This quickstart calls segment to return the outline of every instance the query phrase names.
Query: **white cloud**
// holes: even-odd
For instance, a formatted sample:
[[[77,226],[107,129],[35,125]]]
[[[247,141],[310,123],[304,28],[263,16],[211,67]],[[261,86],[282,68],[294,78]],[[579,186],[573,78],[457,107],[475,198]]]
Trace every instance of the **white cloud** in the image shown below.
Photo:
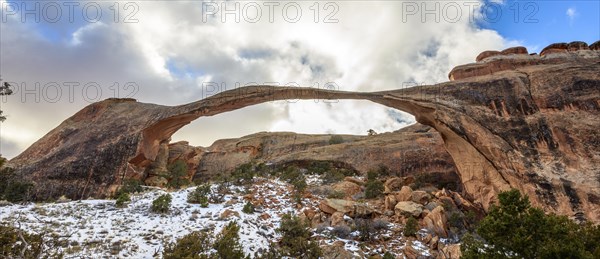
[[[322,23],[334,8],[325,9],[324,2],[319,2],[319,22],[315,24],[314,2],[299,2],[303,17],[296,23],[287,23],[282,15],[282,7],[288,2],[281,2],[273,16],[275,23],[269,23],[267,9],[261,2],[263,18],[257,23],[233,22],[234,15],[226,16],[227,22],[222,22],[220,14],[209,18],[207,22],[202,21],[202,1],[144,1],[138,3],[137,23],[115,23],[103,15],[102,26],[81,25],[66,42],[50,42],[39,35],[39,31],[17,21],[2,24],[2,53],[0,53],[3,79],[27,83],[56,81],[99,82],[107,98],[113,83],[135,82],[140,87],[136,97],[139,101],[171,105],[194,101],[203,97],[202,83],[210,80],[231,89],[236,83],[295,82],[303,86],[335,82],[341,90],[375,91],[402,87],[407,82],[431,84],[447,80],[447,74],[454,66],[470,62],[483,50],[500,49],[510,44],[494,31],[479,29],[469,21],[468,6],[457,1],[460,20],[454,21],[454,8],[444,9],[446,1],[440,1],[439,23],[431,16],[417,14],[404,16],[408,7],[405,2],[384,2],[354,1],[337,3],[336,23]],[[235,137],[263,130],[314,133],[338,133],[365,134],[370,127],[378,132],[395,130],[407,124],[398,120],[398,114],[392,114],[387,107],[362,101],[342,101],[335,103],[301,101],[296,103],[269,103],[200,120],[176,133],[173,140],[188,140],[193,144],[208,145],[217,138]],[[72,104],[62,97],[58,103],[21,101],[18,93],[1,106],[10,117],[2,126],[2,141],[16,145],[3,144],[3,155],[14,156],[87,103],[78,95]],[[27,135],[19,135],[19,128],[28,128]],[[415,3],[420,8],[431,1]],[[406,121],[415,120],[405,114]],[[240,2],[242,7],[249,2]]]
[[[570,21],[572,23],[574,20],[578,15],[578,13],[574,7],[571,7],[567,9],[566,14]]]

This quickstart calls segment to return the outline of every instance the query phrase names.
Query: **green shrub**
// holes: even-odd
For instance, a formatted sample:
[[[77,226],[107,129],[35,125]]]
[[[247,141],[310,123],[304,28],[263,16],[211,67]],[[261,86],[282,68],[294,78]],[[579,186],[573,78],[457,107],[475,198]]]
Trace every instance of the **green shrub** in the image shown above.
[[[500,204],[491,208],[488,214],[479,224],[476,231],[480,238],[470,235],[465,235],[461,249],[464,258],[499,258],[508,255],[515,258],[600,258],[600,228],[589,225],[579,225],[565,217],[552,214],[547,215],[540,209],[532,207],[527,196],[522,196],[517,189],[498,194]]]
[[[276,243],[270,243],[268,249],[261,254],[256,253],[254,254],[254,258],[259,259],[279,259],[283,258],[283,255]]]
[[[380,165],[377,170],[378,176],[379,177],[387,177],[392,175],[391,171],[390,170],[387,166],[383,165]]]
[[[335,190],[333,191],[327,195],[327,198],[332,199],[341,199],[345,198],[346,194],[342,191],[335,191]]]
[[[240,242],[239,233],[239,227],[236,222],[230,222],[227,226],[226,225],[213,242],[211,240],[207,233],[197,231],[189,234],[179,239],[174,243],[169,243],[164,245],[164,250],[162,254],[164,259],[177,259],[181,258],[200,259],[214,259],[218,258],[231,259],[240,259],[245,257]]]
[[[211,258],[209,254],[212,246],[209,236],[204,232],[195,231],[179,239],[174,243],[169,243],[164,245],[164,249],[162,254],[164,259],[177,259],[181,258],[200,259],[207,259]]]
[[[168,213],[169,210],[171,205],[172,197],[170,194],[164,194],[156,198],[152,203],[151,209],[153,212],[160,213]]]
[[[296,166],[289,166],[284,169],[280,178],[281,179],[293,185],[296,190],[300,192],[304,192],[307,186],[306,179],[305,177]]]
[[[417,190],[427,186],[434,186],[439,189],[454,190],[455,192],[460,184],[458,179],[454,179],[446,177],[443,177],[444,173],[436,172],[429,172],[427,173],[418,173],[414,175],[414,182],[410,186],[413,190]]]
[[[333,169],[332,170],[325,172],[322,178],[324,184],[330,184],[338,182],[343,180],[346,176],[341,170]]]
[[[124,192],[132,194],[132,193],[136,193],[144,191],[143,190],[142,184],[141,180],[133,179],[127,179],[123,181],[123,184],[121,188],[120,187],[120,192]]]
[[[311,234],[308,224],[296,216],[293,216],[289,214],[284,214],[281,219],[280,227],[275,231],[283,236],[279,242],[282,254],[296,258],[319,258],[322,254],[321,250],[317,243],[310,240]]]
[[[340,144],[344,142],[343,137],[340,135],[332,135],[329,140],[329,144],[332,145],[336,144]]]
[[[167,186],[178,189],[182,187],[190,184],[189,180],[187,179],[188,173],[188,167],[186,162],[182,160],[178,160],[168,166],[168,170],[170,174],[170,179],[167,185]]]
[[[21,257],[21,252],[24,252],[23,256],[26,258],[35,258],[42,253],[43,249],[43,240],[41,235],[29,234],[23,231],[17,229],[13,227],[2,224],[0,227],[0,255],[4,258],[17,258]],[[25,240],[26,240],[27,244],[23,243],[20,237],[21,234]]]
[[[307,185],[305,176],[303,175],[297,167],[293,166],[289,166],[284,168],[280,178],[281,179],[289,183],[294,186],[295,191],[293,195],[294,200],[298,203],[301,203],[303,194],[306,189]]]
[[[251,214],[255,212],[254,206],[249,200],[244,206],[242,211],[247,214]]]
[[[62,247],[64,246],[65,242],[58,234],[42,234],[32,233],[7,225],[6,225],[4,221],[0,224],[0,258],[63,258],[64,254]]]
[[[26,182],[15,181],[11,181],[7,183],[6,191],[5,189],[4,194],[4,199],[11,202],[24,202],[30,200],[31,192],[34,186],[32,183]]]
[[[327,161],[312,161],[309,165],[309,167],[307,168],[309,172],[320,175],[324,174],[332,169],[331,162]]]
[[[217,252],[218,258],[237,259],[245,258],[244,257],[243,249],[240,243],[239,233],[239,226],[235,221],[231,221],[228,225],[224,227],[220,234],[216,238],[213,247]]]
[[[255,173],[255,169],[252,163],[247,163],[239,166],[232,172],[233,183],[237,185],[242,185],[251,183],[253,178],[254,178]]]
[[[415,236],[418,230],[418,224],[417,220],[413,217],[412,216],[408,218],[403,232],[404,236],[408,237],[411,236]]]
[[[264,163],[258,163],[254,168],[255,174],[259,176],[266,177],[270,176],[276,171],[272,170],[272,167],[267,165]]]
[[[365,196],[367,199],[371,199],[380,197],[383,193],[384,189],[383,184],[380,180],[377,179],[377,173],[373,171],[369,171],[367,174],[367,181],[365,189]]]
[[[297,192],[302,193],[305,191],[307,186],[306,179],[304,176],[305,175],[299,175],[298,177],[290,182],[294,187]]]
[[[115,206],[121,208],[126,207],[126,204],[130,202],[131,200],[129,194],[126,192],[122,192],[118,197],[115,203]]]
[[[298,167],[294,166],[285,166],[287,167],[283,168],[281,174],[279,178],[284,181],[288,182],[289,183],[300,176],[301,174],[300,170]]]
[[[203,208],[207,208],[209,205],[209,201],[207,197],[201,197],[199,203],[199,205]]]
[[[351,228],[345,225],[338,225],[340,226],[336,226],[331,230],[331,234],[332,234],[336,237],[344,239],[348,238],[351,232]]]
[[[19,177],[15,173],[14,169],[7,167],[1,168],[7,160],[1,156],[0,158],[0,200],[4,199],[13,203],[29,201],[33,192],[34,185],[30,182],[24,181]]]
[[[383,256],[382,259],[395,259],[395,255],[394,257],[393,254],[388,251],[386,251]]]
[[[450,228],[454,228],[460,230],[464,229],[464,215],[459,211],[452,211],[448,217],[448,225]]]
[[[204,185],[197,186],[194,190],[194,191],[188,193],[187,200],[188,203],[197,204],[202,204],[200,205],[206,204],[207,207],[208,205],[208,195],[209,195],[211,191],[210,187],[211,188],[210,184],[202,184]]]
[[[375,219],[374,219],[372,224],[375,230],[378,231],[384,231],[389,229],[390,228],[389,223],[387,220],[379,218]]]
[[[225,196],[217,192],[218,193],[210,193],[208,196],[208,202],[213,203],[221,203],[225,201]]]
[[[374,228],[371,220],[367,219],[356,219],[355,221],[355,225],[356,229],[359,233],[359,240],[362,241],[370,241],[373,237],[375,233],[375,228]]]

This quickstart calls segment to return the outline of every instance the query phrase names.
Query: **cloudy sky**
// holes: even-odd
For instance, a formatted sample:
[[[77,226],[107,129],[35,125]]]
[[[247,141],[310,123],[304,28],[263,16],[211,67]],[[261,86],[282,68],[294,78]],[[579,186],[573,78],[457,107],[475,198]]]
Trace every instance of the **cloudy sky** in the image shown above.
[[[6,157],[14,157],[54,127],[89,103],[112,97],[132,97],[142,102],[175,105],[194,101],[224,90],[250,84],[271,84],[334,88],[341,90],[376,91],[445,81],[452,67],[473,61],[477,54],[488,49],[498,50],[522,44],[537,53],[549,43],[581,40],[590,43],[600,39],[600,4],[596,1],[504,1],[500,0],[438,1],[293,1],[280,2],[136,1],[26,2],[1,0],[0,41],[0,79],[15,84],[15,94],[2,99],[0,108],[9,117],[0,127],[0,153]],[[209,118],[201,118],[179,131],[172,140],[189,140],[192,144],[208,146],[216,139],[241,136],[260,131],[291,131],[309,133],[365,134],[369,128],[379,132],[395,130],[414,122],[412,116],[374,104],[358,101],[342,101],[330,103],[316,101],[280,102],[263,104]]]

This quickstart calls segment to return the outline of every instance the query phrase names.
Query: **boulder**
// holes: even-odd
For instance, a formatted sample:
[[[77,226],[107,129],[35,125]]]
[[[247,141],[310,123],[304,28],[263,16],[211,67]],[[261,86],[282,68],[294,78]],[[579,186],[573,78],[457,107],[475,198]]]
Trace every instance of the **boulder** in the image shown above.
[[[408,186],[403,186],[400,191],[401,192],[396,193],[395,197],[397,201],[407,201],[411,200],[412,196],[412,189]]]
[[[600,50],[600,40],[598,41],[597,41],[589,46],[589,49],[592,50]]]
[[[433,201],[428,203],[424,206],[424,209],[426,209],[430,211],[434,211],[432,210],[439,206],[440,206],[440,204],[436,202]]]
[[[317,213],[315,209],[311,208],[308,208],[303,211],[303,212],[309,220],[311,220],[315,217],[316,213]]]
[[[147,178],[146,178],[144,182],[146,185],[151,186],[164,187],[167,185],[168,181],[167,179],[161,176],[151,176]]]
[[[518,47],[514,47],[508,48],[502,51],[501,54],[504,55],[527,55],[528,53],[527,49],[525,47],[519,46]]]
[[[490,57],[502,55],[502,53],[498,51],[488,51],[490,50],[482,52],[476,57],[476,62],[478,62],[482,61],[487,58]]]
[[[319,207],[323,212],[330,214],[332,214],[336,212],[341,212],[345,214],[354,211],[355,203],[354,201],[351,201],[339,199],[325,199],[320,202]]]
[[[394,208],[397,202],[395,195],[391,194],[393,195],[386,195],[385,197],[384,204],[385,210],[394,210]]]
[[[442,206],[438,206],[423,218],[423,223],[428,230],[433,231],[437,235],[444,238],[448,236],[447,227],[448,229],[447,223],[447,219],[444,210]]]
[[[411,194],[411,200],[414,202],[424,205],[431,200],[431,195],[424,191],[413,191]]]
[[[478,211],[478,208],[473,204],[469,201],[463,198],[459,193],[453,192],[452,193],[452,197],[455,204],[461,208],[465,210],[472,211]]]
[[[580,41],[575,41],[570,43],[569,43],[567,47],[568,51],[589,50],[589,47],[587,43]]]
[[[351,182],[361,186],[365,184],[365,182],[364,181],[354,177],[350,177],[348,176],[344,178],[344,181],[349,182]]]
[[[384,194],[388,194],[394,192],[399,191],[403,184],[403,180],[401,178],[397,177],[392,177],[394,178],[387,179],[384,184]]]
[[[70,199],[63,195],[64,196],[58,197],[60,198],[56,200],[56,203],[64,203],[69,202],[72,200]]]
[[[421,214],[423,210],[423,206],[417,203],[410,201],[401,201],[396,204],[395,209],[395,214],[399,216],[412,216],[416,218],[418,218]]]
[[[346,244],[343,244],[343,241],[339,241],[341,242],[336,241],[331,245],[326,245],[321,247],[322,253],[322,258],[327,259],[350,259],[361,258],[348,251],[344,248]],[[342,242],[342,244],[339,243]]]
[[[222,219],[227,219],[234,216],[239,218],[240,216],[239,212],[228,209],[226,209],[226,210],[222,212],[219,218]]]
[[[258,217],[262,220],[267,220],[271,218],[271,217],[268,213],[264,213],[262,214]]]
[[[435,193],[434,196],[437,198],[446,197],[450,196],[450,192],[448,192],[444,187],[443,189]]]
[[[356,203],[354,213],[350,213],[349,216],[356,217],[360,217],[362,218],[372,216],[374,213],[381,214],[381,212],[377,211],[374,207],[366,203]]]
[[[331,226],[338,226],[344,224],[345,224],[344,217],[344,213],[338,212],[336,212],[332,214],[331,219]]]
[[[433,236],[432,235],[428,233],[428,234],[425,235],[420,241],[425,244],[428,244],[431,240]]]
[[[566,43],[553,43],[555,44],[551,44],[543,49],[540,53],[540,56],[543,56],[554,53],[558,53],[567,52],[568,48],[568,44]]]
[[[233,205],[239,203],[237,199],[229,199],[231,200],[227,200],[224,204],[225,205]]]
[[[421,254],[417,249],[413,247],[413,243],[412,240],[410,240],[406,242],[403,252],[407,259],[414,259],[419,258],[419,257]]]
[[[407,176],[402,178],[403,180],[403,184],[401,185],[409,185],[413,183],[414,183],[415,179],[414,176]]]
[[[428,243],[429,248],[432,250],[436,250],[438,246],[439,238],[438,236],[434,236]]]
[[[447,259],[458,259],[460,258],[462,254],[460,248],[460,244],[453,244],[445,246],[440,250],[439,256],[440,254],[440,258]]]
[[[439,197],[439,202],[444,206],[450,206],[447,208],[456,208],[457,206],[454,201],[451,197],[441,197],[440,199]]]
[[[350,197],[362,191],[361,187],[357,184],[352,182],[346,181],[342,181],[333,185],[332,187],[334,191],[344,193],[345,197]]]

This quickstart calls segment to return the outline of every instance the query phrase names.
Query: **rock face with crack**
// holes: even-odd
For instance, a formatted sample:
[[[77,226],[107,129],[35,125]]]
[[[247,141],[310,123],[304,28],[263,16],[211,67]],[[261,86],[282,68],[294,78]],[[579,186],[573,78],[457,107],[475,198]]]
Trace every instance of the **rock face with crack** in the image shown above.
[[[500,191],[516,188],[528,195],[533,204],[552,212],[600,222],[600,64],[600,53],[597,42],[586,48],[583,44],[552,45],[541,55],[525,55],[521,48],[482,58],[480,62],[455,68],[450,75],[452,81],[435,85],[372,93],[329,91],[319,89],[254,86],[231,90],[193,103],[171,107],[142,103],[129,99],[111,99],[92,104],[65,121],[10,162],[20,176],[36,183],[34,197],[38,199],[55,198],[63,194],[70,198],[107,195],[125,178],[144,178],[148,167],[160,158],[161,148],[168,144],[171,135],[186,124],[202,116],[210,116],[264,102],[285,99],[357,99],[368,100],[413,114],[419,123],[432,127],[441,135],[444,145],[454,162],[468,198],[487,209]]]

